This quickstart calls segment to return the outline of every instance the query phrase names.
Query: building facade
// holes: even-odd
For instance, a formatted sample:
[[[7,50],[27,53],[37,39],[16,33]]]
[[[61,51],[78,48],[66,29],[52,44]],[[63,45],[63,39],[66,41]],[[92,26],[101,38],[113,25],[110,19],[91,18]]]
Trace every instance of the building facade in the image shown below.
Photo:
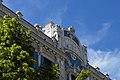
[[[7,15],[11,17],[17,17],[19,21],[19,23],[23,25],[26,29],[28,29],[32,31],[31,35],[32,45],[33,45],[35,49],[34,56],[37,62],[37,64],[33,66],[36,68],[39,68],[41,64],[46,63],[49,65],[54,64],[52,63],[57,63],[59,66],[60,71],[60,75],[59,80],[75,80],[75,79],[79,73],[82,69],[86,69],[90,71],[91,73],[91,77],[88,78],[88,80],[110,80],[109,76],[107,73],[106,75],[100,72],[100,69],[97,67],[95,68],[91,66],[88,62],[87,53],[87,47],[81,44],[79,39],[78,38],[75,34],[75,30],[72,26],[67,29],[63,28],[62,28],[58,25],[52,22],[48,22],[43,28],[37,24],[34,25],[34,26],[24,19],[21,17],[23,16],[21,12],[18,11],[15,13],[11,10],[5,6],[0,2],[0,18],[1,18],[5,15]]]

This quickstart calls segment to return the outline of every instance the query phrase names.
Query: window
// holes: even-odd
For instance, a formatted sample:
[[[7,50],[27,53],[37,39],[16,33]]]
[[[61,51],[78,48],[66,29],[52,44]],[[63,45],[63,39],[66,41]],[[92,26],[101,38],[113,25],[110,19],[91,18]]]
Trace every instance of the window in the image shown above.
[[[73,35],[72,39],[79,47],[79,40],[75,37]]]
[[[69,74],[67,74],[67,80],[69,80]]]
[[[71,75],[71,80],[75,80],[77,78],[73,75]]]
[[[68,31],[64,30],[64,36],[69,37],[70,37],[70,35]]]
[[[43,56],[41,54],[41,64],[45,64],[49,66],[52,66],[53,65],[52,61],[51,61]]]
[[[35,50],[33,55],[36,62],[37,63],[32,66],[37,69],[38,69],[38,54]]]
[[[73,54],[71,54],[71,58],[74,60],[76,60],[76,56]]]

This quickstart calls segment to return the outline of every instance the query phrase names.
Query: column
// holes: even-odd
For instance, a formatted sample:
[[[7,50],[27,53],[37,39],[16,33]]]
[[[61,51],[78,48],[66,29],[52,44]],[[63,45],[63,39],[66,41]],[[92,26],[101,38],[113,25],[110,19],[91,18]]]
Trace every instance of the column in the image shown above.
[[[71,73],[69,73],[69,80],[71,80]]]
[[[38,67],[42,66],[41,65],[41,59],[42,49],[42,45],[40,44],[38,44],[38,50],[37,48],[38,54]]]

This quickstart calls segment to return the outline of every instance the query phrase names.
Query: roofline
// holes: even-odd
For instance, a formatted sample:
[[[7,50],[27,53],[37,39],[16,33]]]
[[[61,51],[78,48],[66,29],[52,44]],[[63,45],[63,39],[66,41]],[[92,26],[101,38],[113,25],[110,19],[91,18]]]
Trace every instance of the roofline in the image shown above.
[[[21,18],[21,20],[19,21],[20,24],[23,25],[26,29],[30,29],[33,34],[42,39],[41,39],[43,42],[46,42],[47,45],[49,45],[49,47],[51,47],[55,49],[56,52],[58,53],[59,52],[59,55],[61,55],[63,58],[67,59],[66,55],[64,54],[65,53],[58,49],[56,48],[51,44],[49,42],[44,41],[44,39],[42,37],[38,36],[38,34],[37,33],[35,33],[35,31],[32,31],[35,30],[34,26],[32,24],[27,21],[25,19]],[[2,4],[1,6],[4,7],[4,9],[7,9],[6,12],[5,11],[4,12],[0,9],[5,14],[11,17],[17,17],[16,13],[11,10],[11,9],[8,8]],[[21,24],[21,22],[20,21],[22,21],[22,23],[28,23],[30,26],[29,27],[28,26],[25,26],[23,24]],[[46,36],[47,38],[52,39],[43,33],[42,31],[41,32],[44,36]],[[13,14],[8,15],[7,13],[9,13],[9,12]],[[32,28],[31,30],[30,28]],[[29,28],[29,27],[31,27]],[[32,29],[34,29],[32,30]],[[33,35],[31,34],[31,35]],[[23,20],[23,21],[22,20]],[[62,54],[61,54],[62,53]]]

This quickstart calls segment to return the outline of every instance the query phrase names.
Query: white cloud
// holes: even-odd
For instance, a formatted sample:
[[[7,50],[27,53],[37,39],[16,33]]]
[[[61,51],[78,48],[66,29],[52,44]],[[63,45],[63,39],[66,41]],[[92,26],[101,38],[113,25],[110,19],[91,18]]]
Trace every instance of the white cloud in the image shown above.
[[[89,46],[90,45],[92,45],[98,42],[103,39],[106,35],[108,30],[111,26],[111,23],[104,23],[103,22],[102,27],[101,29],[97,31],[92,33],[93,34],[88,34],[80,37],[82,43]]]
[[[47,17],[46,22],[51,21],[52,21],[60,25],[62,24],[62,18],[66,11],[67,11],[67,7],[63,7],[65,8],[58,9],[57,11],[53,11],[52,14],[51,12],[49,16],[48,14],[48,19]]]
[[[115,49],[115,50],[112,51],[110,50],[107,51],[95,50],[91,48],[88,48],[88,56],[89,62],[92,66],[96,66],[100,67],[101,71],[105,73],[106,72],[108,72],[110,76],[111,79],[112,77],[112,80],[119,80],[120,78],[120,50]]]

